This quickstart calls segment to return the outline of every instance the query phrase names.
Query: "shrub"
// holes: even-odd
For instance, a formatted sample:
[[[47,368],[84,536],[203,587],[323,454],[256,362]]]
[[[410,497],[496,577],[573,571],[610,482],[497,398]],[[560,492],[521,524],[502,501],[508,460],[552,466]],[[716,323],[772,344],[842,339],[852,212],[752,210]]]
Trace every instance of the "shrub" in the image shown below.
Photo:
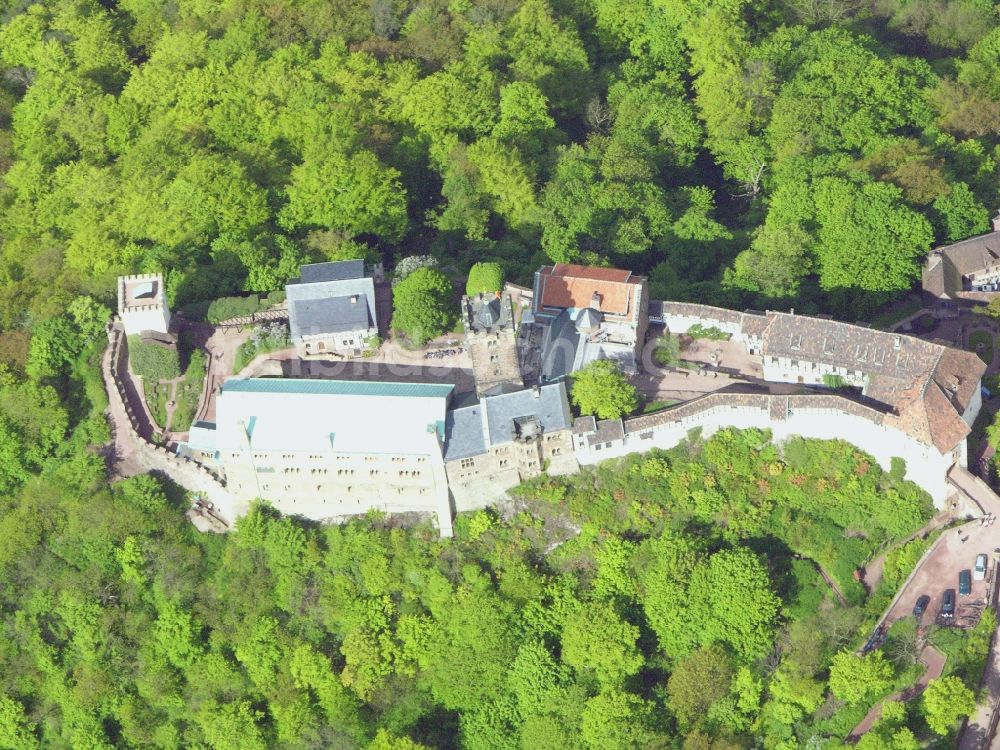
[[[886,556],[883,574],[885,582],[895,589],[899,586],[914,567],[929,546],[929,541],[921,539],[915,539],[890,551]]]
[[[238,373],[252,361],[257,355],[282,349],[290,346],[290,339],[287,326],[281,323],[273,323],[255,327],[249,339],[238,348],[234,363],[234,372]]]
[[[447,331],[454,321],[455,314],[451,300],[452,287],[447,278],[438,270],[424,267],[413,271],[401,282],[396,285],[393,291],[393,328],[405,335],[412,344],[420,346],[429,340]]]
[[[839,389],[845,387],[847,384],[843,377],[839,375],[827,373],[823,375],[823,384],[827,387],[834,389]]]
[[[927,314],[923,314],[915,319],[913,322],[913,326],[915,330],[921,333],[927,333],[934,330],[938,326],[939,322],[933,315]]]
[[[502,290],[504,285],[504,273],[500,264],[493,262],[480,262],[473,265],[469,272],[466,285],[466,294],[471,296],[483,293],[492,293]]]
[[[687,334],[694,339],[727,340],[731,339],[731,335],[714,326],[706,327],[699,324],[695,324],[688,329]]]
[[[269,293],[263,297],[256,295],[233,297],[223,297],[212,301],[209,305],[205,314],[205,318],[209,323],[216,324],[235,317],[247,316],[270,308],[286,300],[286,293],[282,290]]]
[[[680,345],[677,337],[668,333],[659,339],[653,353],[654,362],[663,367],[676,367],[680,361]]]
[[[143,342],[138,335],[128,336],[128,350],[130,367],[135,374],[152,383],[175,378],[180,375],[179,357],[176,348]]]

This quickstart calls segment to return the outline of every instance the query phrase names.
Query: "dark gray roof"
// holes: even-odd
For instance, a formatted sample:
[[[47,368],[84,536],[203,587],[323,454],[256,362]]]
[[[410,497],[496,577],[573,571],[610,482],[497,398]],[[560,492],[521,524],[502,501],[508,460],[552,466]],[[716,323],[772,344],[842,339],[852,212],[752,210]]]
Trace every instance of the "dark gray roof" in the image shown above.
[[[1000,265],[1000,232],[996,231],[971,238],[949,245],[936,248],[929,254],[923,270],[923,286],[926,291],[936,297],[961,296],[966,287],[965,280],[972,275],[994,270]]]
[[[552,322],[549,326],[543,344],[543,350],[541,354],[541,369],[544,380],[549,381],[557,380],[568,375],[572,372],[577,350],[580,344],[581,338],[569,311],[564,309]]]
[[[299,284],[364,278],[364,260],[357,260],[350,260],[309,264],[300,267],[300,278],[289,283]]]
[[[537,389],[527,389],[512,393],[488,397],[484,399],[489,433],[489,441],[492,446],[509,442],[515,437],[515,419],[523,417],[536,416],[544,433],[571,428],[572,421],[564,383],[560,382],[543,386]]]
[[[449,461],[486,453],[486,447],[483,430],[481,406],[476,404],[462,408],[450,410],[447,415],[445,429],[444,460]]]
[[[501,445],[512,441],[518,431],[523,435],[531,434],[540,427],[542,434],[570,428],[573,421],[570,411],[564,384],[560,382],[535,389],[526,389],[511,393],[485,397],[480,403],[458,409],[450,410],[446,419],[444,457],[448,461],[485,453],[488,448],[483,421],[483,409],[486,415],[489,445]]]
[[[289,306],[291,335],[296,337],[304,335],[334,333],[372,327],[367,294],[319,299],[302,299],[290,301]]]
[[[478,325],[484,328],[491,328],[495,326],[500,322],[501,316],[500,300],[495,298],[480,306],[476,313],[476,321]]]
[[[364,276],[363,261],[342,261],[302,266],[302,279],[288,284],[286,290],[288,303],[290,332],[293,338],[312,333],[333,333],[365,327],[377,327],[374,283],[372,278]],[[351,302],[351,297],[358,297],[358,302]]]
[[[600,314],[592,308],[586,308],[578,312],[576,320],[576,327],[578,331],[585,332],[597,330],[600,326]]]

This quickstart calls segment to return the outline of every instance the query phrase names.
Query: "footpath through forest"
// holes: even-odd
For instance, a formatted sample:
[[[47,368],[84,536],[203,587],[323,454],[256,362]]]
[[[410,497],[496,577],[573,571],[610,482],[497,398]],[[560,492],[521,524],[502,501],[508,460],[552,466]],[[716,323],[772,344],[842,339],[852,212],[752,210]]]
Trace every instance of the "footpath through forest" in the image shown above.
[[[930,681],[941,676],[947,657],[931,644],[925,644],[921,652],[919,659],[926,667],[925,671],[915,683],[876,704],[853,730],[848,738],[848,742],[855,742],[863,735],[868,732],[881,717],[883,706],[888,701],[908,702],[920,696]]]

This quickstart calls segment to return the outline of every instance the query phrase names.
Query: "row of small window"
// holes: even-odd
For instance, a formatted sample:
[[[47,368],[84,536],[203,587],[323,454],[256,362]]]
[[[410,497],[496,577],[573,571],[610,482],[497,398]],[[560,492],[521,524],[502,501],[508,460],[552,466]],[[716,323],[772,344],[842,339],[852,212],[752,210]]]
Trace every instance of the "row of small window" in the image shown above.
[[[397,494],[402,494],[405,492],[412,491],[412,488],[400,487],[396,487]],[[352,491],[352,486],[338,487],[332,488],[339,491],[348,492]],[[316,484],[316,491],[320,492],[330,488],[322,484]],[[428,488],[424,487],[417,488],[418,494],[423,495],[427,493]],[[267,484],[262,484],[261,491],[267,491],[271,490],[271,485]],[[284,491],[291,491],[292,485],[284,485]],[[237,489],[243,489],[242,483],[237,483]],[[322,498],[324,503],[328,502],[326,498]],[[358,504],[360,504],[360,499],[357,500]],[[293,497],[292,502],[296,502]]]
[[[421,470],[408,470],[404,469],[398,471],[398,476],[405,478],[416,478],[422,475]],[[352,476],[356,473],[354,469],[338,469],[336,472],[337,476]],[[326,475],[329,470],[324,468],[315,468],[310,470],[310,475]],[[274,467],[257,467],[257,473],[275,473]],[[281,473],[288,474],[296,474],[300,473],[300,468],[284,468]],[[369,476],[379,476],[381,472],[379,469],[370,469]]]
[[[426,463],[427,457],[418,457],[412,458],[404,456],[395,456],[390,458],[393,463],[399,463],[414,460],[418,463]],[[252,453],[253,460],[267,460],[273,458],[270,453]],[[346,455],[336,455],[335,458],[340,461],[355,460],[356,456]],[[287,460],[292,460],[301,458],[296,454],[289,454],[281,454],[281,458]],[[318,454],[307,456],[312,460],[322,460],[330,457]],[[374,456],[365,456],[364,461],[370,463],[380,460],[380,457]],[[232,453],[231,456],[234,460],[239,457],[240,453]]]

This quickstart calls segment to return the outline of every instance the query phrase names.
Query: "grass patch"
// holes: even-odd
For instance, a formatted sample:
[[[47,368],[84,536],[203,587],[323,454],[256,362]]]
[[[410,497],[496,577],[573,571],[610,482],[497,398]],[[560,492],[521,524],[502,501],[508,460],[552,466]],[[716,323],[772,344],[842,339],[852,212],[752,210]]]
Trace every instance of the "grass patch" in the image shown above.
[[[676,400],[668,399],[666,400],[659,400],[646,403],[642,408],[641,414],[647,414],[657,412],[670,407],[680,402]]]
[[[969,334],[967,349],[975,353],[988,365],[992,363],[994,356],[994,344],[993,337],[989,332],[982,330],[976,330]]]
[[[234,373],[238,373],[244,368],[258,355],[290,347],[290,340],[287,327],[282,324],[272,324],[255,328],[250,338],[239,347],[236,354],[234,364]]]
[[[667,333],[657,341],[657,345],[653,352],[653,358],[656,364],[662,367],[677,367],[680,360],[680,346],[677,336]]]
[[[197,350],[192,352],[183,380],[177,386],[175,397],[176,401],[170,427],[172,431],[184,432],[188,430],[195,416],[203,387],[207,361],[206,353]]]
[[[870,322],[873,327],[882,328],[887,328],[915,313],[921,309],[922,304],[920,297],[915,295],[909,295],[903,299],[880,308],[879,312],[871,316]]]
[[[156,385],[144,382],[144,386],[145,397],[151,416],[156,425],[162,429],[166,429],[167,409],[167,404],[169,397],[170,386],[166,384],[156,383]]]
[[[179,356],[176,347],[163,346],[156,344],[143,342],[138,335],[128,336],[128,350],[129,364],[133,373],[143,378],[146,384],[177,378],[180,374]]]
[[[706,327],[699,324],[694,324],[687,330],[687,335],[694,339],[723,340],[727,341],[731,338],[731,334],[727,333],[716,327],[712,326]]]

